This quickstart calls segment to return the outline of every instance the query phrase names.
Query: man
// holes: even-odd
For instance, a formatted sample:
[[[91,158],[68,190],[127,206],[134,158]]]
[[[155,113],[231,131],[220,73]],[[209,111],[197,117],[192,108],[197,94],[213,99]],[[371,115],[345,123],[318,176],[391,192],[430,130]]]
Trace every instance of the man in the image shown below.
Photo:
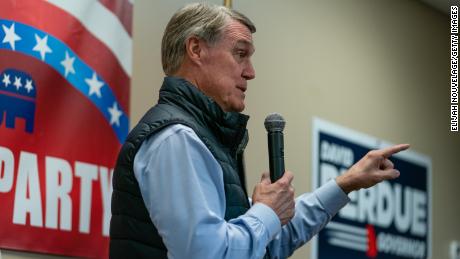
[[[352,191],[372,186],[383,180],[392,179],[399,176],[388,157],[395,153],[408,148],[408,145],[400,145],[381,150],[372,151],[345,173],[316,190],[311,194],[304,194],[294,200],[294,191],[291,185],[293,174],[289,172],[272,184],[267,173],[263,173],[261,182],[255,186],[250,205],[245,187],[242,154],[247,141],[246,125],[248,117],[240,113],[245,107],[244,99],[248,81],[256,76],[250,59],[254,51],[252,35],[256,30],[252,22],[242,14],[224,7],[204,4],[191,4],[176,12],[166,27],[162,42],[162,62],[166,77],[161,89],[159,103],[148,111],[131,133],[122,148],[114,173],[113,186],[110,254],[112,258],[286,258],[318,232],[349,200],[347,194]]]

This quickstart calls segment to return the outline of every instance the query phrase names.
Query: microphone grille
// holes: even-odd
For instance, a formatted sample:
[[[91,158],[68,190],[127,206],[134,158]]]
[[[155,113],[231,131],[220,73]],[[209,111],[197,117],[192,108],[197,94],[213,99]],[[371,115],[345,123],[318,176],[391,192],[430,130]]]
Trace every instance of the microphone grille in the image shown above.
[[[267,131],[270,132],[283,131],[283,130],[285,126],[285,121],[283,117],[278,113],[271,113],[273,114],[269,114],[265,119],[265,120],[264,124]]]

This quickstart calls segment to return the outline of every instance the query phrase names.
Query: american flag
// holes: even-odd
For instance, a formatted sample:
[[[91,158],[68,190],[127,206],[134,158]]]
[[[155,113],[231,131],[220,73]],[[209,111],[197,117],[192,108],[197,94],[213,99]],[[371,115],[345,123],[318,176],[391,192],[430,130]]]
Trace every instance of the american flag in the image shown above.
[[[109,214],[110,208],[111,172],[119,150],[129,131],[129,100],[132,59],[132,20],[133,0],[0,0],[0,202],[2,209],[0,216],[0,247],[14,249],[84,257],[102,258],[107,256]],[[57,179],[52,179],[50,175],[55,175]]]

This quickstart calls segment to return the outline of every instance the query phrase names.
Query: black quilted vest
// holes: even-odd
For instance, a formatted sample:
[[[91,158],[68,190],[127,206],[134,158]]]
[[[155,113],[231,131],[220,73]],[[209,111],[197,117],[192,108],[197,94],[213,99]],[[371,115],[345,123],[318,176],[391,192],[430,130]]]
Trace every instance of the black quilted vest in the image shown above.
[[[223,171],[225,189],[226,207],[225,219],[228,220],[244,214],[250,207],[246,190],[242,155],[248,139],[246,127],[248,116],[237,113],[226,113],[213,101],[202,93],[194,86],[185,80],[177,77],[166,77],[160,91],[159,103],[149,110],[130,133],[121,149],[113,175],[112,214],[110,226],[110,258],[167,258],[167,250],[150,218],[141,195],[139,187],[133,171],[133,164],[135,156],[143,141],[151,135],[169,125],[176,124],[182,124],[192,128],[207,147],[221,166]]]

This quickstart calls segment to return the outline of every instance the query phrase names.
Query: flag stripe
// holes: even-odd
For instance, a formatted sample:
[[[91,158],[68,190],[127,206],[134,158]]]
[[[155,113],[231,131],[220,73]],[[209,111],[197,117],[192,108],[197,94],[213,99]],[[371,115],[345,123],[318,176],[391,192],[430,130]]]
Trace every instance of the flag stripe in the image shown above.
[[[60,0],[46,0],[50,3],[64,10],[73,16],[83,24],[87,30],[91,32],[94,36],[103,42],[113,53],[117,58],[125,72],[131,77],[132,71],[132,39],[116,16],[106,8],[97,0],[68,0],[64,1]]]
[[[9,92],[1,90],[0,89],[0,94],[3,95],[5,95],[10,96],[15,98],[24,100],[26,101],[35,102],[35,99],[31,97],[24,96],[19,94],[16,94]]]
[[[367,236],[367,232],[366,229],[361,228],[352,226],[349,225],[336,222],[330,222],[330,223],[326,225],[326,229],[332,229],[352,233],[356,235]]]
[[[328,240],[330,244],[338,246],[349,249],[357,250],[359,251],[366,252],[367,250],[367,245],[365,244],[357,243],[349,241],[342,240],[340,239],[332,238]]]
[[[343,240],[356,242],[357,243],[367,244],[368,239],[367,238],[359,235],[351,234],[345,232],[335,231],[328,231],[327,234],[332,237]]]
[[[8,1],[1,3],[6,8],[0,8],[0,17],[5,19],[12,20],[27,24],[36,24],[37,29],[44,31],[63,41],[68,46],[83,60],[98,73],[111,88],[124,111],[129,115],[129,92],[130,78],[124,71],[114,55],[107,47],[90,33],[87,33],[86,30],[80,22],[66,12],[59,8],[44,1],[28,0],[21,0],[20,2]],[[37,17],[47,17],[47,19],[41,19],[37,23]],[[72,28],[72,37],[69,37],[69,28]],[[0,26],[0,35],[3,35],[3,31]],[[6,10],[17,10],[12,13]],[[29,15],[33,11],[36,15]],[[0,40],[4,39],[1,36]]]
[[[109,10],[116,16],[117,16],[123,26],[129,35],[132,37],[132,23],[133,5],[126,0],[99,0],[102,5],[103,5]]]

